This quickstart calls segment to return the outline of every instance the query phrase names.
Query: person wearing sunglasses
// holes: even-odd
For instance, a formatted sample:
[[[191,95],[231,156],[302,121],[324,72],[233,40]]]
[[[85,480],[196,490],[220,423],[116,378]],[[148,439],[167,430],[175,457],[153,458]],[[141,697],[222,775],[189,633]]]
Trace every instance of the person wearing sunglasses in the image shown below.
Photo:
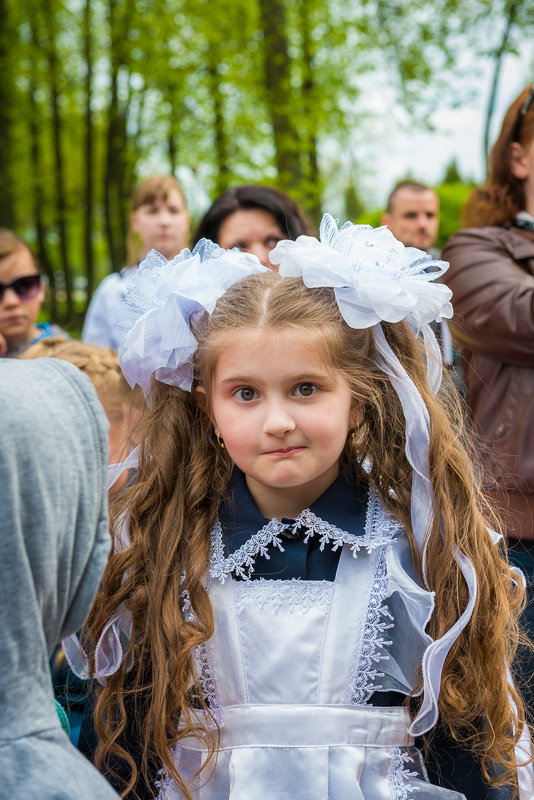
[[[59,336],[63,338],[69,338],[67,334],[55,324],[37,322],[41,306],[44,299],[44,287],[33,253],[23,240],[7,229],[0,229],[0,356],[18,358],[27,347],[43,338],[50,336]]]
[[[488,499],[494,509],[501,512],[508,539],[510,561],[523,568],[531,600],[524,613],[527,631],[534,639],[534,86],[532,82],[517,96],[505,114],[501,130],[491,152],[488,177],[485,184],[471,193],[463,213],[465,228],[450,238],[442,253],[442,258],[450,263],[446,284],[453,290],[454,317],[452,323],[457,335],[458,348],[463,359],[472,427],[483,450],[480,461],[484,468]],[[534,673],[534,658],[531,654],[520,662],[526,682]],[[531,684],[529,700],[534,722],[534,692]]]

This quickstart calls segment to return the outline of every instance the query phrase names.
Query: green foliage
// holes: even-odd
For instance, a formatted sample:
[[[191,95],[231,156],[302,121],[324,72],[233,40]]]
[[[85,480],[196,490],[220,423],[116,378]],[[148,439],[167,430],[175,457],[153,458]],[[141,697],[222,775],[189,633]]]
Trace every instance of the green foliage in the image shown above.
[[[453,158],[446,167],[442,181],[443,184],[449,184],[462,183],[462,177],[460,173],[456,159]]]
[[[63,0],[38,0],[24,4],[0,0],[0,224],[13,226],[35,247],[51,288],[52,312],[63,325],[78,320],[82,298],[79,278],[85,279],[89,293],[104,274],[123,265],[131,190],[138,179],[146,174],[188,168],[211,196],[240,182],[272,183],[290,192],[318,222],[323,189],[331,176],[324,171],[325,153],[333,141],[341,153],[361,126],[364,113],[359,102],[362,81],[372,81],[377,68],[390,76],[389,91],[417,118],[428,116],[449,87],[458,95],[458,82],[451,82],[459,43],[495,51],[500,41],[495,24],[513,2],[517,7],[507,49],[517,47],[517,26],[531,30],[531,19],[515,0],[443,0],[439,7],[420,0],[364,0],[356,4],[339,0]],[[445,235],[458,223],[455,210],[465,200],[452,164],[441,189]],[[344,199],[348,217],[379,224],[379,212],[362,213],[362,203],[351,183],[351,167]]]
[[[461,228],[460,219],[462,209],[473,186],[462,182],[445,182],[434,188],[440,200],[440,226],[437,247],[441,249],[446,240]]]

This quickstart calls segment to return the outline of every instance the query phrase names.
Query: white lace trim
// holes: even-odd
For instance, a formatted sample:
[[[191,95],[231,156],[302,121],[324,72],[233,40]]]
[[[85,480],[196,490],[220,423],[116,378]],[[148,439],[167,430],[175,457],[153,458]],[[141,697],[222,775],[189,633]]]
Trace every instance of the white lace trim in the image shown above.
[[[368,586],[366,620],[359,640],[356,644],[352,670],[345,702],[359,704],[366,703],[374,692],[381,688],[376,680],[385,674],[377,669],[375,665],[388,656],[380,651],[393,643],[383,638],[385,631],[394,627],[394,619],[384,603],[388,584],[384,547],[376,556],[371,579]],[[367,510],[365,536],[372,540],[379,541],[381,545],[389,544],[401,528],[399,523],[383,508],[375,494],[371,493]]]
[[[376,679],[383,677],[384,673],[376,669],[379,662],[387,658],[387,654],[382,652],[383,648],[391,645],[392,641],[384,638],[385,631],[394,627],[393,617],[384,603],[388,582],[384,549],[377,555],[373,570],[373,574],[369,585],[366,621],[359,641],[356,646],[353,666],[345,703],[365,704],[373,693],[382,688]]]
[[[212,530],[212,538],[209,580],[218,579],[222,584],[231,574],[248,581],[254,571],[254,563],[258,554],[269,560],[268,546],[274,546],[284,553],[280,534],[288,529],[295,533],[302,527],[308,529],[303,541],[307,543],[312,536],[319,536],[321,552],[328,543],[334,551],[347,544],[355,558],[360,549],[365,548],[369,553],[389,543],[400,530],[400,525],[393,517],[385,512],[375,495],[370,492],[366,528],[364,535],[351,534],[323,520],[308,509],[300,513],[291,525],[272,519],[233,553],[225,558],[225,554],[221,524],[217,521]]]
[[[392,790],[392,800],[410,800],[411,794],[420,791],[421,787],[414,784],[408,785],[410,779],[419,777],[417,772],[409,770],[405,765],[413,760],[409,754],[397,747],[391,749],[391,760],[388,772],[388,781]]]
[[[310,609],[318,607],[324,609],[328,608],[332,598],[334,583],[330,581],[304,581],[296,579],[290,580],[270,580],[261,578],[253,581],[235,581],[234,586],[234,595],[237,609],[240,614],[252,603],[259,605],[262,610],[266,607],[276,610],[282,607],[290,613],[298,612],[306,615]]]
[[[210,728],[222,727],[224,723],[222,699],[215,675],[215,662],[210,641],[205,641],[195,647],[193,651],[193,658],[203,696],[208,705],[211,715]],[[182,593],[182,614],[192,620],[196,619],[190,600],[189,592],[185,589]]]

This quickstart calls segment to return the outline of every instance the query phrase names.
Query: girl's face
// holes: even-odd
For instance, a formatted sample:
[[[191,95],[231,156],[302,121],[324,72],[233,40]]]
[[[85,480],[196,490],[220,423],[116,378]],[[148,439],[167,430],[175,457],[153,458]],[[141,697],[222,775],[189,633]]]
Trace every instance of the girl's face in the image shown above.
[[[221,434],[229,454],[235,463],[245,474],[248,488],[261,514],[267,518],[293,518],[320,496],[337,477],[339,470],[339,460],[351,428],[361,421],[361,413],[354,403],[348,383],[338,372],[326,366],[318,355],[318,337],[312,331],[305,334],[286,329],[277,331],[258,328],[239,332],[218,358],[212,385],[212,415],[215,432]]]
[[[10,285],[21,278],[32,277],[38,274],[30,253],[25,247],[21,247],[11,254],[0,260],[0,283],[11,286],[2,293],[0,301],[0,337],[4,339],[8,346],[12,346],[28,342],[37,335],[36,324],[41,306],[44,299],[44,289],[41,281],[33,287],[26,289],[23,295]]]
[[[131,214],[131,225],[133,232],[138,234],[141,238],[144,254],[153,249],[163,254],[166,258],[170,259],[186,246],[189,227],[189,215],[182,196],[177,189],[171,189],[168,193],[166,199],[158,198],[153,202],[142,205]]]
[[[220,227],[218,235],[218,244],[225,249],[230,249],[236,247],[243,251],[256,255],[262,264],[271,269],[277,269],[270,262],[268,257],[270,252],[280,240],[287,238],[278,225],[274,216],[267,211],[257,208],[236,211],[225,218]]]

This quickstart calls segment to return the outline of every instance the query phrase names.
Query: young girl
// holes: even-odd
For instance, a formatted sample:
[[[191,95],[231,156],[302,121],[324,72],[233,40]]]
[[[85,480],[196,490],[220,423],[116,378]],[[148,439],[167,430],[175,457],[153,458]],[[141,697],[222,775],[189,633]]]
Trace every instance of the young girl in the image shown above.
[[[105,277],[97,289],[88,308],[82,333],[83,341],[117,351],[122,341],[121,332],[115,328],[117,314],[127,291],[129,281],[134,275],[140,260],[153,248],[170,259],[187,244],[190,218],[180,184],[172,175],[156,175],[143,180],[134,191],[130,209],[130,227],[127,243],[128,266]]]
[[[327,214],[321,226],[321,242],[307,236],[279,243],[270,257],[279,275],[245,253],[221,250],[207,241],[169,262],[151,253],[132,283],[122,324],[131,326],[120,356],[126,378],[143,386],[150,405],[142,433],[137,480],[115,513],[115,546],[89,626],[96,648],[91,663],[102,688],[96,714],[100,743],[96,761],[142,797],[198,799],[421,800],[462,798],[464,794],[430,784],[415,739],[435,728],[438,718],[451,737],[477,755],[484,778],[510,787],[532,785],[529,757],[523,707],[506,668],[514,656],[523,589],[485,525],[473,472],[462,446],[436,396],[441,375],[439,352],[426,323],[452,313],[448,288],[432,282],[447,266],[397,242],[387,230],[347,224],[340,230]]]

